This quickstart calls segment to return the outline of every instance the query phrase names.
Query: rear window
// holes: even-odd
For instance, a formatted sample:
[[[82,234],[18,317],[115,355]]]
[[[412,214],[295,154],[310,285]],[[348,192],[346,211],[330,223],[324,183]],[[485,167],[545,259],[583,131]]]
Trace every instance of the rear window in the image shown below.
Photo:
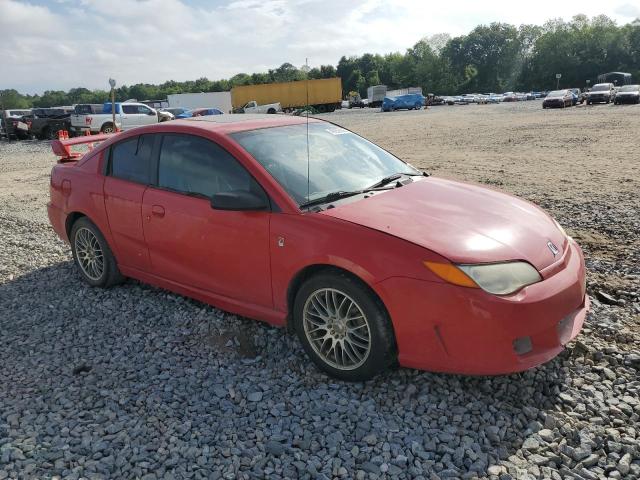
[[[103,106],[98,104],[79,104],[74,107],[74,113],[78,115],[84,115],[100,113],[102,112]]]
[[[149,184],[151,181],[151,155],[154,139],[153,135],[142,135],[142,136],[131,138],[118,143],[111,148],[111,155],[109,167],[109,175],[121,179],[143,184]]]

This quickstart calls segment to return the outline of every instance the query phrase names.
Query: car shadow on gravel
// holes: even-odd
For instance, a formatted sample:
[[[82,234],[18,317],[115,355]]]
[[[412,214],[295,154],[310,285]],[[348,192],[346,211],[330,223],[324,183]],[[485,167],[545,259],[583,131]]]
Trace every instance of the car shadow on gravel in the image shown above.
[[[62,409],[69,418],[80,418],[73,435],[82,434],[96,442],[106,443],[114,454],[127,455],[127,449],[112,431],[115,425],[129,436],[148,434],[151,444],[172,434],[184,448],[205,448],[189,433],[195,427],[211,455],[202,465],[226,458],[224,452],[238,442],[248,445],[246,468],[263,469],[276,459],[291,466],[296,459],[326,458],[312,468],[331,477],[334,458],[339,458],[347,476],[354,478],[358,470],[392,478],[437,474],[458,478],[470,471],[486,477],[489,467],[499,464],[520,468],[512,454],[524,447],[535,450],[535,432],[553,426],[562,407],[569,351],[541,367],[516,375],[496,377],[469,377],[429,373],[406,369],[394,369],[366,383],[342,383],[322,375],[308,360],[294,335],[262,323],[232,315],[178,295],[132,281],[105,291],[83,285],[72,263],[68,261],[29,272],[0,284],[1,372],[5,379],[0,394],[0,438],[4,416],[17,415],[24,420],[11,427],[16,435],[33,435],[42,451],[54,457],[71,441],[71,457],[86,455],[53,413]],[[46,428],[35,421],[43,416],[54,419]],[[174,466],[193,461],[178,454]],[[38,471],[42,474],[64,471],[52,467]],[[128,470],[126,476],[143,475],[143,470]],[[288,476],[300,477],[299,464]]]

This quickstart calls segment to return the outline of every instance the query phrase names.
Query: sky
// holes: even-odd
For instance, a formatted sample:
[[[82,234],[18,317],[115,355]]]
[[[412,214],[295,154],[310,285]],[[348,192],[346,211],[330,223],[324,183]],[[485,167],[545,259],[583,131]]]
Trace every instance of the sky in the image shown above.
[[[206,77],[212,80],[230,77],[238,73],[263,72],[287,62],[300,67],[309,59],[309,65],[337,64],[341,56],[403,51],[424,37],[439,33],[465,34],[478,25],[498,21],[518,25],[526,23],[542,24],[550,18],[569,19],[578,12],[590,16],[605,14],[622,25],[640,17],[640,2],[636,0],[538,0],[532,3],[498,0],[438,2],[419,0],[61,0],[0,0],[0,89],[14,88],[23,93],[41,93],[45,90],[65,90],[80,86],[92,89],[108,89],[108,78],[115,78],[118,84],[159,83],[169,80],[183,81]]]

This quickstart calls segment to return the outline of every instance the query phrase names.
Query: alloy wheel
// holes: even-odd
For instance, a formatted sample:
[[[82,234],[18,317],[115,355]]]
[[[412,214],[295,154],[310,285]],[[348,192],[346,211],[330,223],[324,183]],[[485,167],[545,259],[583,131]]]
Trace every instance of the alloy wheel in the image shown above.
[[[353,370],[361,366],[367,359],[371,351],[371,332],[367,318],[360,306],[350,297],[341,291],[330,288],[324,288],[315,291],[307,299],[303,308],[303,320],[304,332],[314,352],[327,364],[334,368],[341,370]]]
[[[80,267],[85,275],[92,280],[97,281],[101,278],[104,272],[104,257],[102,249],[96,236],[92,231],[87,228],[82,227],[76,232],[75,239],[75,248],[77,260]]]

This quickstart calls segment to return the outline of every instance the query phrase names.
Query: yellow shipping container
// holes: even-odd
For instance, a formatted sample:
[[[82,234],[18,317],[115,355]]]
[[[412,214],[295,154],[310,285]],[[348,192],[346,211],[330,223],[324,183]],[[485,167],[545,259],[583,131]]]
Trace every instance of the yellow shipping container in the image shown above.
[[[250,101],[254,101],[261,105],[280,102],[282,109],[303,107],[310,104],[320,111],[333,111],[341,104],[342,96],[341,78],[336,77],[327,79],[305,80],[290,82],[253,85],[248,85],[235,87],[231,89],[232,104],[234,108],[242,107]]]

